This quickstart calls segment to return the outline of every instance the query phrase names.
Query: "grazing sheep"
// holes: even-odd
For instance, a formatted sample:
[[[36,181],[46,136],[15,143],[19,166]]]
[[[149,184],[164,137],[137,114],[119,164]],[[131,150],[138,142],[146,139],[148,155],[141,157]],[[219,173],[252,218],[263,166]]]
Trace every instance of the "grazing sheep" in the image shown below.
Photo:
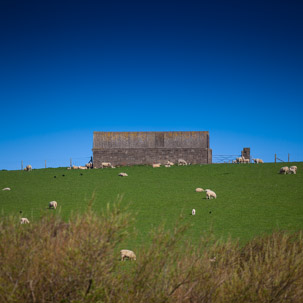
[[[136,256],[134,252],[130,250],[128,250],[124,249],[120,251],[121,259],[123,262],[125,259],[136,260]]]
[[[196,191],[197,192],[201,192],[205,191],[201,188],[196,188],[195,192]]]
[[[236,159],[236,163],[243,163],[244,162],[244,158],[242,155],[241,157],[237,157]]]
[[[187,162],[183,159],[178,159],[178,163],[179,167],[181,165],[187,165]]]
[[[239,157],[236,158],[236,163],[250,163],[250,159],[247,159],[243,156]]]
[[[31,165],[27,165],[24,169],[26,171],[32,171],[32,166]]]
[[[78,169],[83,170],[89,169],[85,166],[79,166]]]
[[[161,167],[161,163],[155,163],[157,164],[152,164],[152,167],[155,168]]]
[[[89,169],[93,168],[93,163],[87,163],[86,162],[85,167],[87,167],[87,169]]]
[[[167,161],[166,164],[167,165],[173,166],[175,164],[173,162],[169,161]]]
[[[232,163],[235,164],[237,163],[237,160],[232,160]]]
[[[7,187],[2,189],[4,191],[10,191],[11,189]]]
[[[77,166],[73,165],[72,168],[73,169],[79,169],[79,166]]]
[[[121,172],[121,174],[120,172],[118,176],[125,177],[129,175],[126,173]]]
[[[196,214],[196,210],[194,209],[192,209],[192,215],[195,215]]]
[[[262,159],[256,158],[252,160],[255,161],[253,162],[257,164],[260,163],[264,163]]]
[[[165,164],[166,169],[167,168],[171,167],[171,165],[167,164]]]
[[[101,164],[101,168],[108,167],[113,167],[111,163],[109,162],[102,162]]]
[[[21,218],[20,221],[21,224],[28,224],[31,222],[26,218]]]
[[[208,199],[213,198],[217,199],[215,198],[217,197],[215,192],[209,189],[207,189],[205,190],[206,194],[206,198]]]
[[[282,167],[279,172],[280,174],[284,174],[288,173],[289,169],[288,167]]]
[[[57,202],[56,201],[52,201],[50,202],[49,203],[49,209],[53,208],[54,209],[58,208],[57,207]]]

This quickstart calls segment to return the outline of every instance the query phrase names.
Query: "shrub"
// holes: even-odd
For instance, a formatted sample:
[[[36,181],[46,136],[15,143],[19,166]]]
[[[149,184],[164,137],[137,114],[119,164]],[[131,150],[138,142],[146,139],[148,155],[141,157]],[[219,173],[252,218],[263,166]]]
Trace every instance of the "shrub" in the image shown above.
[[[136,251],[137,261],[119,261],[119,250],[129,235],[126,231],[130,227],[131,215],[120,208],[119,204],[108,208],[102,214],[97,214],[89,208],[83,215],[72,215],[68,222],[61,221],[60,215],[43,215],[39,221],[22,226],[16,218],[10,217],[3,220],[0,224],[0,302],[9,302],[146,302],[216,302],[303,302],[303,238],[302,233],[289,234],[285,232],[276,232],[271,235],[257,238],[249,242],[243,247],[230,239],[224,242],[214,238],[211,233],[204,234],[198,247],[184,240],[187,230],[190,226],[182,224],[182,217],[172,230],[166,230],[163,226],[153,231],[149,242]]]
[[[21,226],[18,219],[11,217],[1,222],[0,227],[0,302],[80,302],[96,290],[103,290],[104,294],[109,298],[116,288],[115,281],[113,277],[117,263],[117,257],[115,253],[116,246],[122,241],[126,234],[123,230],[127,227],[130,219],[128,215],[122,213],[116,206],[102,214],[98,215],[89,210],[82,215],[73,215],[67,223],[61,220],[59,216],[54,215],[41,217],[40,221]]]

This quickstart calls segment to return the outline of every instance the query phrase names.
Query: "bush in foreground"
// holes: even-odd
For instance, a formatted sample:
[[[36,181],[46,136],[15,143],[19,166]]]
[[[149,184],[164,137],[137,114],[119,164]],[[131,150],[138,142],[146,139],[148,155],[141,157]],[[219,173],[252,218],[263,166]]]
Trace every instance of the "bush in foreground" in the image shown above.
[[[90,210],[81,215],[73,215],[67,223],[55,215],[44,215],[39,221],[23,226],[14,218],[10,217],[0,223],[0,302],[166,302],[303,302],[303,240],[302,233],[289,234],[284,232],[276,232],[271,235],[254,239],[242,248],[236,242],[229,240],[224,242],[213,239],[211,235],[202,237],[199,247],[195,247],[184,240],[187,228],[180,220],[170,232],[160,227],[151,234],[151,241],[143,247],[136,249],[137,261],[123,262],[119,260],[119,249],[128,247],[121,247],[128,235],[127,231],[132,217],[116,205],[99,215]]]

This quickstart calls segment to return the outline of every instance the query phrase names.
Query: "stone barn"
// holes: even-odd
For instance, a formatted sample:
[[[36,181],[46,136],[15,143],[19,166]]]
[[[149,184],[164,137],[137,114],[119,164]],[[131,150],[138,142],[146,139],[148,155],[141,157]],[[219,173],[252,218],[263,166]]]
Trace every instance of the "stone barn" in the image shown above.
[[[113,166],[120,165],[134,165],[160,163],[164,163],[168,160],[177,163],[178,159],[183,159],[192,164],[207,164],[212,163],[212,151],[209,147],[209,131],[172,131],[170,132],[94,132],[93,141],[93,161],[94,167],[101,168],[101,162],[111,162]]]

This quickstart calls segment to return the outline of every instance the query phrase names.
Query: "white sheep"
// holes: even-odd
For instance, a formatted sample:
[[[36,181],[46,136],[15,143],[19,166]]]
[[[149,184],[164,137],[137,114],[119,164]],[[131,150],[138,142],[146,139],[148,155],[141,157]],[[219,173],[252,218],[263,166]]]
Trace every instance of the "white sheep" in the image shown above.
[[[32,166],[31,165],[27,165],[24,169],[26,171],[32,171]]]
[[[51,208],[56,209],[57,207],[57,202],[56,201],[53,201],[49,202],[49,208]]]
[[[165,164],[166,169],[167,168],[171,167],[171,165]]]
[[[192,215],[195,215],[196,214],[196,210],[194,209],[192,209]]]
[[[206,198],[208,199],[212,198],[216,199],[216,197],[217,197],[215,192],[209,189],[207,189],[205,190],[206,194]]]
[[[109,162],[102,162],[101,165],[102,168],[107,167],[113,167],[111,163]]]
[[[289,168],[286,166],[284,167],[282,167],[279,172],[281,174],[285,174],[289,172]]]
[[[260,163],[264,163],[262,159],[256,158],[252,160],[255,161],[253,162],[257,164]]]
[[[136,260],[136,256],[134,252],[130,250],[128,250],[124,249],[120,251],[121,259],[123,262],[125,259]]]
[[[237,157],[236,160],[237,163],[243,163],[244,162],[244,158],[242,155],[241,157]]]
[[[152,167],[155,168],[161,167],[161,163],[155,163],[157,164],[152,164]]]
[[[245,159],[243,160],[245,164],[246,163],[250,163],[250,159],[243,158]]]
[[[187,165],[187,162],[183,159],[178,159],[178,163],[179,167],[181,165]]]
[[[82,170],[86,170],[89,169],[85,166],[79,166],[78,169]]]
[[[123,177],[129,176],[128,175],[128,174],[123,172],[122,172],[117,175]]]
[[[205,191],[201,188],[196,188],[195,192],[196,191],[197,192],[201,192]]]
[[[8,187],[1,189],[4,191],[8,191],[12,190]]]
[[[88,169],[93,168],[93,163],[86,163],[85,165]]]
[[[20,221],[21,224],[28,224],[31,222],[26,218],[21,218]]]
[[[166,164],[167,165],[173,166],[175,164],[173,162],[169,161],[167,161]]]
[[[77,166],[73,165],[72,168],[73,169],[79,169],[79,166]]]

